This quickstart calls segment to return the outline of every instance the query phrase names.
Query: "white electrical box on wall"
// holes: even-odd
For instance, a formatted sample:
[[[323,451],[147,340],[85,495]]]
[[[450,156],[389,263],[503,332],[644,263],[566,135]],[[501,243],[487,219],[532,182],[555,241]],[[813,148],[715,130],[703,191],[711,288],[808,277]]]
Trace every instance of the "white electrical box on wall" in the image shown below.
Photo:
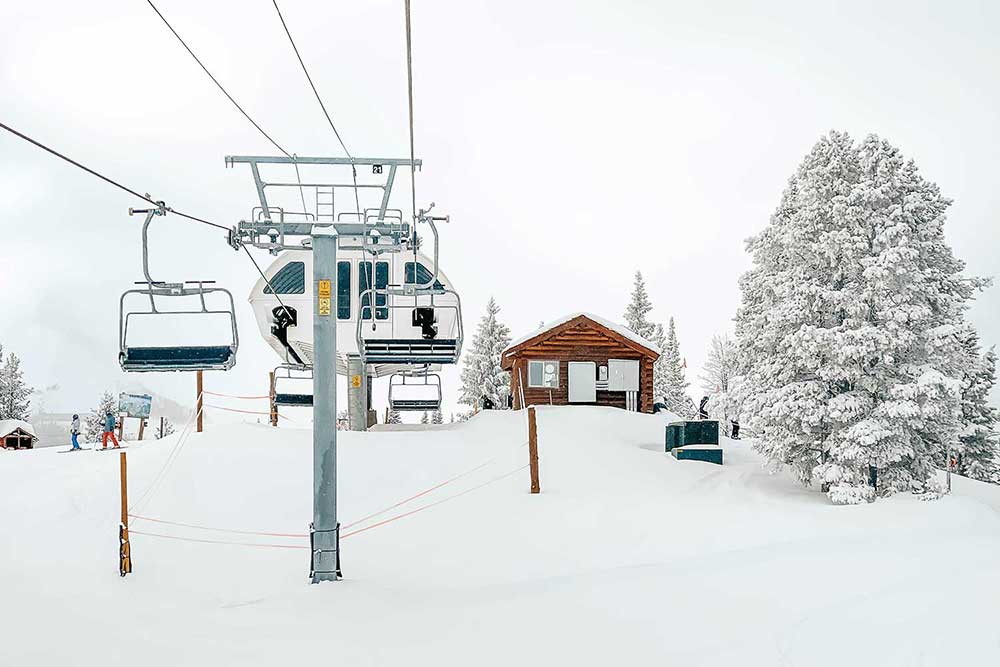
[[[639,391],[639,360],[608,359],[608,391]]]

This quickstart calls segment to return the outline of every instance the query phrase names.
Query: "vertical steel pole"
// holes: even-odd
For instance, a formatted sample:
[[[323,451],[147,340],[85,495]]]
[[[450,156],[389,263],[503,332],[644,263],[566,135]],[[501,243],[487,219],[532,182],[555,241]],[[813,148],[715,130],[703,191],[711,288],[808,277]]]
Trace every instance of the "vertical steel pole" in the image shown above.
[[[337,472],[336,427],[337,408],[336,395],[336,327],[335,288],[337,244],[337,236],[314,234],[312,238],[314,297],[313,366],[314,374],[313,471],[312,582],[336,581],[338,577],[339,561],[337,538],[336,476]]]

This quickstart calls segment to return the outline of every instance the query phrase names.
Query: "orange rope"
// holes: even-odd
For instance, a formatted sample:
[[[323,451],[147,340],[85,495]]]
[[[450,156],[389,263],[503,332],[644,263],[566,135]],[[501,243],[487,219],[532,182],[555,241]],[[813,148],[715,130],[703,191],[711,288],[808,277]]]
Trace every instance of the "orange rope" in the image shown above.
[[[378,511],[342,526],[345,529],[354,526],[398,507],[444,486],[491,464],[496,459],[491,459],[477,466],[429,488]]]
[[[190,538],[154,533],[143,532],[129,529],[129,534],[150,536],[181,541],[201,543],[268,548],[299,549],[309,549],[310,547],[303,545],[288,545],[239,542]]]
[[[154,518],[133,514],[128,515],[135,519],[164,524],[202,530],[238,534],[267,536],[274,537],[303,538],[309,537],[309,534],[299,533],[286,533],[244,530],[227,529],[172,521]]]
[[[244,400],[251,400],[268,399],[271,397],[268,395],[256,396],[248,396],[232,395],[204,390],[203,389],[203,393],[207,395],[230,398]]]
[[[366,531],[398,520],[462,496],[508,477],[529,467],[530,464],[526,464],[516,469],[458,493],[398,515],[345,534],[341,535],[341,539],[345,539],[349,537]]]

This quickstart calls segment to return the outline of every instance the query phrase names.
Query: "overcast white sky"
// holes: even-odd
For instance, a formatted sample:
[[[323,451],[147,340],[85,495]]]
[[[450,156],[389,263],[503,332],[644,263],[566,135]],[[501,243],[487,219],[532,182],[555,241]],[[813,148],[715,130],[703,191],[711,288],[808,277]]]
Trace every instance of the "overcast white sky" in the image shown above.
[[[436,202],[454,221],[443,232],[442,265],[463,296],[470,332],[492,294],[515,338],[551,318],[580,309],[620,320],[636,268],[646,276],[658,321],[675,316],[694,395],[710,335],[728,331],[739,299],[738,277],[749,265],[742,240],[764,228],[788,178],[819,135],[831,129],[880,134],[895,143],[953,198],[946,235],[973,273],[997,273],[1000,58],[996,44],[1000,5],[990,2],[731,2],[415,1],[413,11],[417,154],[426,164],[417,184],[419,203]],[[223,155],[275,152],[204,76],[143,0],[93,2],[0,3],[0,119],[127,184],[183,210],[230,225],[249,215],[255,193],[246,170],[224,168]],[[116,363],[118,294],[141,276],[138,219],[126,215],[138,201],[4,133],[0,138],[0,295],[0,343],[21,356],[28,379],[35,387],[60,386],[44,398],[50,411],[87,411],[101,390],[145,387],[183,401],[194,392],[191,375],[125,376]],[[355,155],[407,155],[402,0],[351,2],[284,1],[281,8],[342,134]],[[158,6],[227,88],[279,142],[300,155],[341,154],[300,72],[269,0],[159,0]],[[231,288],[238,299],[242,340],[236,369],[208,376],[210,388],[235,393],[262,393],[277,358],[260,338],[245,299],[256,277],[249,263],[226,246],[219,232],[173,219],[161,225],[151,261],[168,279],[212,278]],[[1000,287],[982,294],[970,313],[988,346],[1000,342]],[[447,399],[454,401],[457,369],[446,374]],[[384,387],[376,388],[376,404],[384,404]]]

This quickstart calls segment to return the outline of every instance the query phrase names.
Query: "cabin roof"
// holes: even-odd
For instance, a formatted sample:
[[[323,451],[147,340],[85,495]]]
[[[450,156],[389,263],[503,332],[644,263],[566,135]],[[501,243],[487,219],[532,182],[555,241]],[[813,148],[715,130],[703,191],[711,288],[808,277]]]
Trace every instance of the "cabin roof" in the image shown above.
[[[25,433],[37,439],[37,435],[32,425],[26,421],[15,419],[8,419],[6,420],[0,420],[0,438],[6,437],[19,429]]]
[[[502,353],[502,360],[524,348],[542,341],[584,321],[588,321],[597,327],[604,330],[630,347],[643,349],[655,357],[659,357],[660,351],[656,344],[642,337],[623,326],[596,315],[584,312],[576,312],[561,317],[544,324],[539,328],[511,343]]]

